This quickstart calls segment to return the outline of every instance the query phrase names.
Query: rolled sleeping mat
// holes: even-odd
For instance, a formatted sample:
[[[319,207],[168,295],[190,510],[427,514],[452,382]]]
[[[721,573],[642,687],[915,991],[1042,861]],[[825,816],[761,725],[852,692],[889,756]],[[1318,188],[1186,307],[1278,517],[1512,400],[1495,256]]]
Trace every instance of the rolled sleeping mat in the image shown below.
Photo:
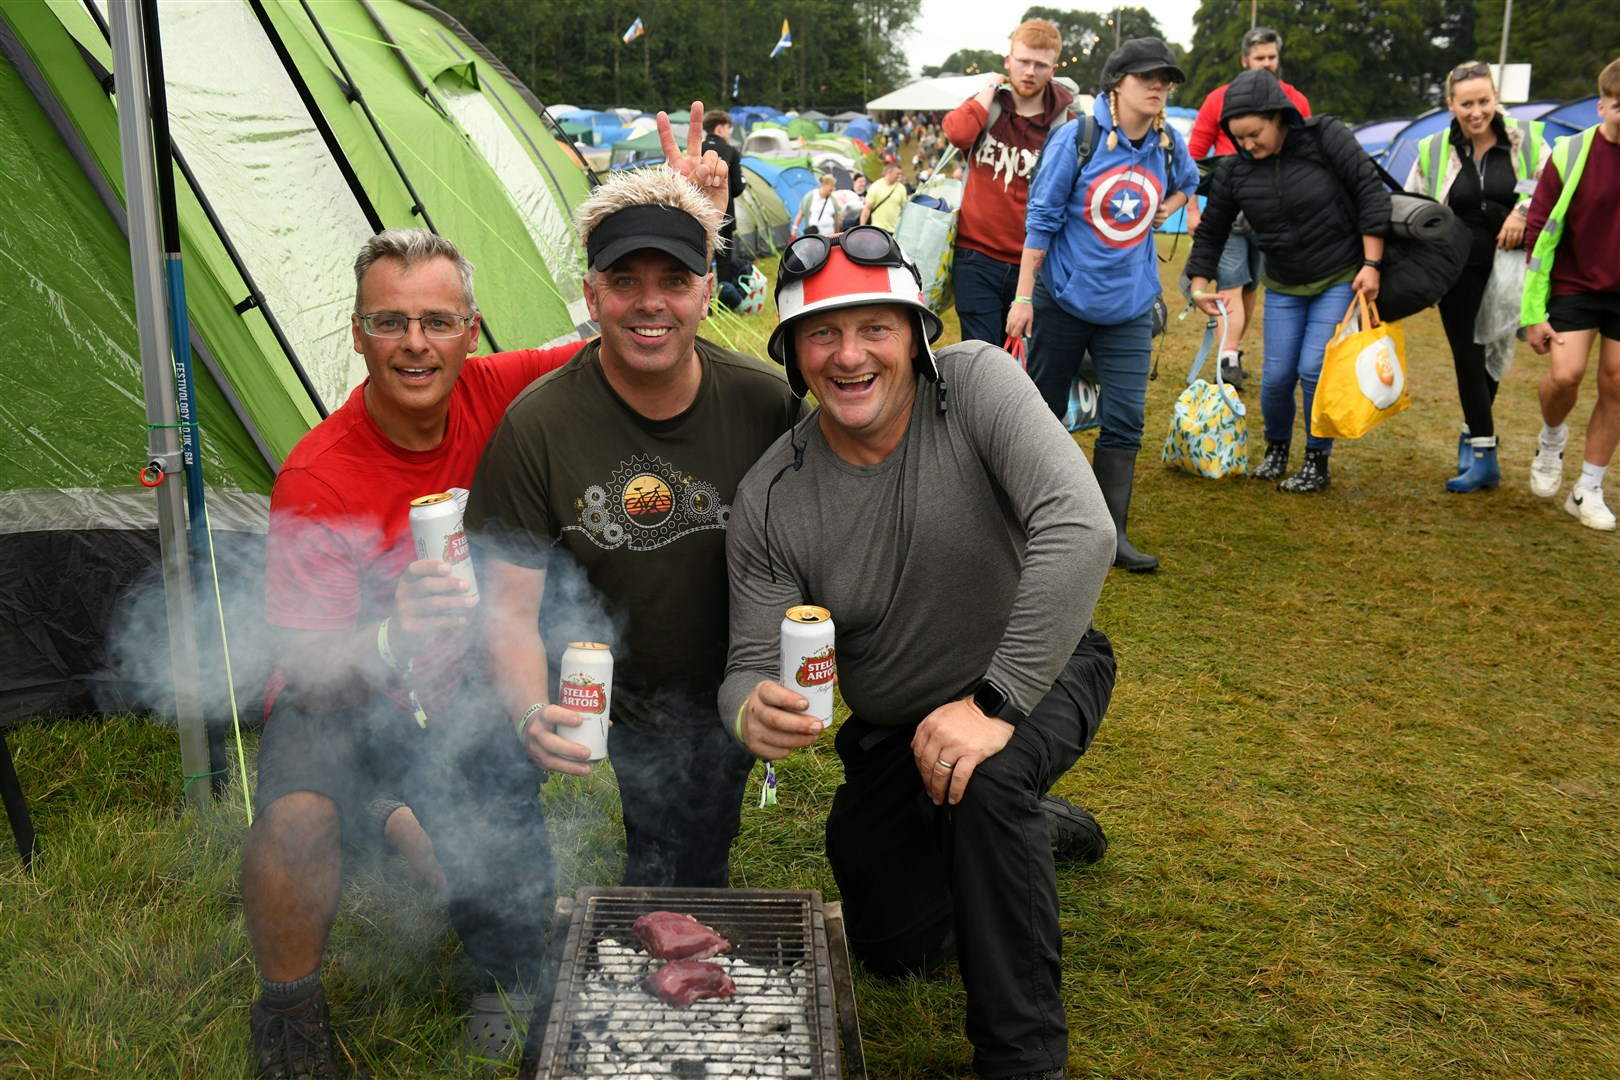
[[[1393,235],[1407,239],[1435,241],[1445,238],[1449,233],[1455,215],[1450,207],[1430,199],[1405,193],[1396,192],[1391,194],[1391,215],[1390,230]]]

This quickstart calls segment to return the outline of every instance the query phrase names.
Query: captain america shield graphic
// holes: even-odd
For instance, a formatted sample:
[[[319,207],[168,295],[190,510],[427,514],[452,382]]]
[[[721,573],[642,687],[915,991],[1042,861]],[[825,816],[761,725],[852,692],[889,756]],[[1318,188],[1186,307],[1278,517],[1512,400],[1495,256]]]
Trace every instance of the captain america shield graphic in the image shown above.
[[[1101,240],[1109,246],[1122,249],[1136,246],[1152,228],[1153,219],[1162,199],[1162,185],[1157,177],[1135,166],[1121,166],[1103,173],[1092,181],[1086,192],[1086,214]]]

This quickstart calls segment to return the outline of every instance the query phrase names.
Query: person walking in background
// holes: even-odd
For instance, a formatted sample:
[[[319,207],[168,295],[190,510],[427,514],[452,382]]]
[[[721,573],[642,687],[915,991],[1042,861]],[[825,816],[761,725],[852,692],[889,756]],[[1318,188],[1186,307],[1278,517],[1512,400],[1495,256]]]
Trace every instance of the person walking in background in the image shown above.
[[[901,166],[891,159],[886,165],[881,179],[870,186],[860,217],[859,224],[873,224],[891,233],[896,230],[902,208],[908,196]]]
[[[819,189],[805,193],[790,227],[790,240],[802,235],[827,234],[838,232],[838,204],[834,194],[836,178],[828,172],[820,176]]]
[[[1242,339],[1253,317],[1260,281],[1260,253],[1247,232],[1232,230],[1222,250],[1216,278],[1227,313],[1227,324],[1220,351],[1221,375],[1241,391],[1246,374],[1241,367]],[[1281,35],[1271,27],[1253,27],[1244,35],[1241,45],[1240,67],[1246,70],[1268,70],[1279,75],[1280,86],[1303,119],[1311,118],[1310,104],[1304,94],[1280,78]],[[1195,160],[1211,155],[1226,156],[1235,153],[1235,145],[1219,123],[1229,83],[1213,89],[1200,106],[1188,140],[1189,151]],[[1187,232],[1195,235],[1201,216],[1201,206],[1196,198],[1187,206]]]
[[[729,253],[733,251],[733,241],[736,227],[735,200],[745,191],[746,179],[741,168],[740,153],[730,142],[733,126],[729,115],[724,109],[716,109],[704,114],[703,129],[706,133],[701,146],[703,153],[713,151],[726,166],[728,187],[724,222],[721,228],[719,251]]]
[[[1298,493],[1322,491],[1330,485],[1329,459],[1334,441],[1309,433],[1311,411],[1328,344],[1357,291],[1371,301],[1378,296],[1384,239],[1390,220],[1390,194],[1374,164],[1342,123],[1330,116],[1304,119],[1271,71],[1251,69],[1232,81],[1225,96],[1221,124],[1238,149],[1212,174],[1208,201],[1186,268],[1195,305],[1214,316],[1220,296],[1209,289],[1234,219],[1243,212],[1264,259],[1262,282],[1267,286],[1261,399],[1266,445],[1264,460],[1250,475],[1270,481],[1287,473],[1296,410],[1295,389],[1302,391],[1307,449],[1299,472],[1277,484],[1279,490]]]
[[[1068,116],[1076,95],[1052,80],[1063,42],[1057,27],[1043,19],[1029,19],[1015,29],[1005,61],[1006,73],[989,76],[981,90],[944,117],[944,134],[967,158],[967,179],[961,202],[953,270],[955,301],[963,340],[980,340],[1000,344],[1016,289],[1030,176],[1050,130]]]
[[[1062,420],[1081,358],[1089,349],[1098,379],[1100,428],[1092,465],[1116,528],[1116,565],[1137,573],[1157,569],[1158,558],[1138,551],[1127,538],[1126,525],[1144,422],[1152,336],[1152,308],[1161,291],[1153,229],[1188,201],[1198,185],[1198,171],[1179,134],[1165,122],[1170,87],[1186,79],[1167,45],[1155,37],[1128,40],[1106,60],[1101,78],[1106,91],[1095,103],[1092,116],[1070,120],[1050,135],[1042,164],[1031,182],[1018,284],[1004,332],[1011,339],[1033,333],[1027,371],[1055,416]]]
[[[1523,244],[1531,192],[1549,154],[1539,121],[1522,124],[1501,110],[1488,64],[1472,60],[1447,73],[1446,103],[1454,118],[1446,128],[1424,138],[1404,187],[1448,205],[1469,228],[1473,242],[1462,275],[1439,303],[1440,316],[1452,352],[1464,423],[1458,446],[1457,475],[1446,480],[1446,490],[1459,494],[1496,487],[1501,481],[1492,408],[1500,380],[1488,370],[1485,346],[1475,342],[1475,324],[1498,250],[1514,251]]]
[[[1551,356],[1539,388],[1543,425],[1529,479],[1533,493],[1543,498],[1553,497],[1562,485],[1562,460],[1569,433],[1564,422],[1575,406],[1593,342],[1601,337],[1596,398],[1586,432],[1582,470],[1563,507],[1590,529],[1615,530],[1616,518],[1603,502],[1602,481],[1620,435],[1620,256],[1620,214],[1615,211],[1620,198],[1620,59],[1605,67],[1598,78],[1600,123],[1575,136],[1559,139],[1550,157],[1555,168],[1545,171],[1529,210],[1525,241],[1531,252],[1521,317],[1530,345],[1538,354]]]

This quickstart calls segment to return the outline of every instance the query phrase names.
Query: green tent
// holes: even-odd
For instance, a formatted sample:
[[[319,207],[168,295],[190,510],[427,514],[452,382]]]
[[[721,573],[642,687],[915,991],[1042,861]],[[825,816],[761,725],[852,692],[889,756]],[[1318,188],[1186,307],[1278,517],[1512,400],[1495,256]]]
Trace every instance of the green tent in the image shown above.
[[[734,237],[737,253],[749,259],[758,259],[776,255],[787,242],[792,216],[770,182],[744,163],[743,171],[746,182],[744,192],[734,201],[737,221]]]
[[[655,130],[611,144],[611,168],[625,168],[653,160],[664,160],[664,151],[661,135]],[[685,129],[672,126],[673,134],[678,146],[684,151],[686,147],[687,137]]]
[[[177,154],[178,213],[195,365],[193,388],[210,516],[225,573],[242,579],[226,623],[255,621],[257,566],[274,472],[296,441],[364,377],[349,338],[353,254],[375,229],[427,224],[457,242],[476,266],[479,306],[499,347],[514,348],[576,338],[587,321],[579,286],[584,261],[571,227],[572,208],[587,195],[592,179],[541,119],[541,104],[452,19],[407,0],[267,0],[263,4],[176,0],[159,6],[170,120]],[[70,0],[0,0],[0,229],[8,286],[0,330],[21,347],[0,415],[0,526],[8,555],[0,569],[8,663],[0,684],[0,720],[92,707],[120,707],[136,681],[105,648],[106,627],[149,584],[156,558],[155,499],[135,482],[147,444],[109,42],[97,7]]]

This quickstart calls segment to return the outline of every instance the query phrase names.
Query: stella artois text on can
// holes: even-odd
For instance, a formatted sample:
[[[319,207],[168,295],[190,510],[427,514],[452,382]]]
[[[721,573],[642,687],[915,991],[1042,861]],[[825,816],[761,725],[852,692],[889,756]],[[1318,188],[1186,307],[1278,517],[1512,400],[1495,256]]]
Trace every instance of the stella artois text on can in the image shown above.
[[[476,596],[478,591],[468,543],[464,530],[461,510],[454,496],[448,493],[438,493],[411,500],[409,518],[417,560],[434,559],[451,564],[454,575],[466,581],[470,587],[470,595]]]
[[[828,609],[802,604],[788,609],[781,628],[781,685],[802,694],[810,701],[808,715],[816,717],[829,726],[833,718],[835,661],[834,626]]]
[[[610,716],[613,675],[613,660],[607,644],[572,642],[564,652],[561,664],[557,705],[581,714],[582,723],[576,729],[559,728],[558,734],[590,749],[590,761],[599,761],[607,757],[607,734]]]

